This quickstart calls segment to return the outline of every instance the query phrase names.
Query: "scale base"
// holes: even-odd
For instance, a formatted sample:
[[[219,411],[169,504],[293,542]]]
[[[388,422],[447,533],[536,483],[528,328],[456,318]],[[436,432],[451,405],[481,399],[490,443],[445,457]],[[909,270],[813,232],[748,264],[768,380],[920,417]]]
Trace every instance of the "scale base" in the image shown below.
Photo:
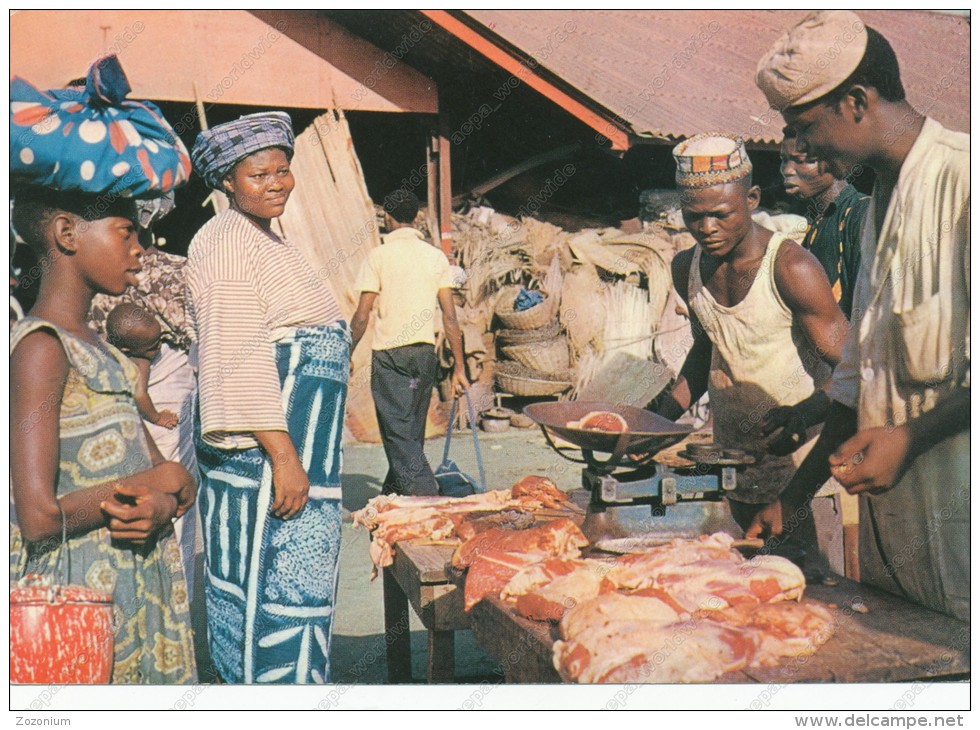
[[[591,495],[589,511],[600,512],[610,507],[648,505],[654,515],[663,516],[666,508],[682,502],[699,501],[717,501],[723,498],[725,493],[734,489],[736,485],[736,469],[730,466],[715,467],[708,469],[700,468],[691,473],[669,470],[658,464],[653,473],[642,469],[616,476],[587,469],[583,471],[583,486]]]

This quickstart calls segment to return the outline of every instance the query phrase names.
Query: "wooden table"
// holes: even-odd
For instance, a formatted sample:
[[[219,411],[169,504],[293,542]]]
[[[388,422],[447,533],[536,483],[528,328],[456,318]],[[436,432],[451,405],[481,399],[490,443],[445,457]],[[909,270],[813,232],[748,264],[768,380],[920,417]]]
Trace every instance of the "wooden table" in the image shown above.
[[[827,605],[835,619],[836,629],[831,639],[806,661],[789,660],[777,667],[752,668],[726,674],[716,679],[716,683],[789,683],[902,682],[970,676],[970,633],[968,624],[928,610],[876,589],[839,577],[837,586],[815,585],[807,587],[806,597]],[[501,664],[507,683],[552,683],[562,681],[552,664],[552,645],[558,637],[557,628],[545,622],[529,621],[517,615],[496,598],[485,599],[473,607],[470,618],[475,638]],[[869,610],[860,614],[851,607],[857,598]]]
[[[464,611],[463,589],[450,582],[447,570],[454,550],[453,546],[417,544],[410,541],[403,541],[394,544],[394,563],[383,570],[384,610],[388,679],[390,684],[412,682],[411,655],[408,607],[410,603],[428,631],[427,682],[432,683],[450,683],[454,681],[455,657],[455,630],[470,628],[470,620]]]

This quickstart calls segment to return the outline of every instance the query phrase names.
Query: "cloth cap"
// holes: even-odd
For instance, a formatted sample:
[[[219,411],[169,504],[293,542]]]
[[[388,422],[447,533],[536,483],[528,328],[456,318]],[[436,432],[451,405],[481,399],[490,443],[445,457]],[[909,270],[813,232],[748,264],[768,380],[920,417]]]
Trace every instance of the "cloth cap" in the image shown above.
[[[119,198],[151,198],[164,195],[187,181],[191,171],[190,160],[185,147],[157,107],[151,103],[125,99],[131,88],[116,56],[110,55],[96,61],[89,70],[85,86],[43,91],[17,76],[10,83],[10,174],[17,183],[48,188],[53,190],[105,196],[107,201]]]
[[[291,158],[294,147],[294,135],[290,116],[284,112],[266,112],[242,116],[238,119],[200,132],[192,148],[191,155],[194,167],[211,189],[221,189],[221,181],[238,162],[256,152],[272,147],[286,147]]]
[[[677,186],[699,188],[730,183],[745,177],[751,173],[752,165],[741,138],[729,135],[709,134],[699,134],[677,145],[672,152],[677,166],[676,179]]]
[[[854,12],[843,10],[815,12],[809,15],[780,38],[776,42],[758,63],[756,81],[772,107],[780,110],[814,101],[834,90],[850,76],[862,61],[867,45],[867,34],[863,21]]]

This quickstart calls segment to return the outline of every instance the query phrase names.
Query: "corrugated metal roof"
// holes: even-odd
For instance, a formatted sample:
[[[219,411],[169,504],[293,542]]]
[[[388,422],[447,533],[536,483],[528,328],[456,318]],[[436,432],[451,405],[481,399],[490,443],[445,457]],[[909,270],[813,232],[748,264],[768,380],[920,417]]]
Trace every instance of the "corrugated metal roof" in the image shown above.
[[[809,12],[804,10],[661,11],[469,10],[465,14],[483,26],[482,32],[497,37],[627,124],[636,136],[674,140],[702,132],[721,131],[739,134],[753,143],[770,144],[782,139],[782,116],[770,110],[764,97],[754,84],[756,63],[778,37]],[[912,104],[954,130],[969,131],[970,24],[961,16],[920,11],[859,11],[862,19],[889,39],[898,57],[907,96]]]

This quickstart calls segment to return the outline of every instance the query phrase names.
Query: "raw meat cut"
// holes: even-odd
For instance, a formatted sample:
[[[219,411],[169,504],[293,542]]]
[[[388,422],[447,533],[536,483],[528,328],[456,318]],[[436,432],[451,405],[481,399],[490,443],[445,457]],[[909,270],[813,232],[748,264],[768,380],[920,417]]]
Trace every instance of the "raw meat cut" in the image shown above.
[[[570,421],[566,423],[566,427],[575,429],[591,431],[597,431],[609,433],[623,433],[629,430],[626,420],[620,415],[616,413],[608,411],[594,411],[587,414],[582,418],[576,421]]]
[[[799,602],[806,584],[801,571],[786,559],[765,555],[746,560],[730,547],[733,539],[719,534],[695,540],[677,540],[644,553],[622,556],[611,563],[600,580],[596,597],[565,607],[559,626],[562,639],[553,646],[553,664],[565,681],[635,683],[705,682],[748,666],[772,666],[788,658],[812,654],[831,636],[835,625],[829,612],[815,602]],[[514,580],[525,601],[536,596],[526,614],[539,613],[550,619],[555,613],[554,602],[571,592],[560,583],[570,581],[583,568],[575,566],[544,585],[535,579],[535,568],[528,568]]]
[[[466,568],[479,554],[492,550],[500,552],[513,552],[529,555],[537,554],[539,560],[548,557],[578,557],[581,547],[588,546],[588,541],[574,522],[568,519],[559,518],[525,530],[512,530],[493,528],[480,533],[460,545],[452,557],[452,565],[457,568]]]
[[[371,499],[366,506],[352,515],[355,527],[365,527],[373,533],[369,550],[374,566],[372,578],[376,577],[378,570],[393,563],[393,545],[399,540],[422,539],[441,541],[473,538],[481,532],[492,529],[504,529],[509,532],[543,524],[555,517],[554,512],[538,515],[551,509],[575,517],[580,521],[584,515],[549,478],[529,475],[517,482],[511,490],[494,490],[461,498],[445,497],[413,497],[394,495],[383,495]]]

